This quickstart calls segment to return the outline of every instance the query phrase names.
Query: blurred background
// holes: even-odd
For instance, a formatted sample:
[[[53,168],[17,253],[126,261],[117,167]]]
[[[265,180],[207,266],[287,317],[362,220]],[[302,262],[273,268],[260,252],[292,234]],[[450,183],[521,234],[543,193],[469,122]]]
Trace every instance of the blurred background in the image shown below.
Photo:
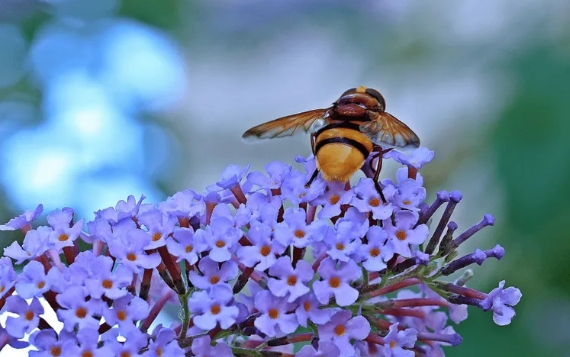
[[[463,230],[487,213],[495,213],[496,223],[468,246],[488,249],[498,243],[507,249],[503,260],[476,267],[471,286],[488,292],[502,280],[521,289],[523,297],[511,326],[496,327],[490,314],[472,308],[469,320],[455,328],[465,340],[458,348],[447,348],[447,356],[569,356],[570,346],[570,209],[567,203],[570,193],[570,3],[565,0],[476,0],[427,2],[418,0],[290,1],[78,0],[0,0],[0,223],[42,202],[47,210],[67,206],[75,208],[77,215],[92,219],[94,210],[115,205],[118,200],[144,193],[152,203],[187,187],[202,192],[231,163],[262,169],[272,159],[294,164],[294,155],[310,155],[309,138],[303,136],[248,145],[241,142],[241,134],[251,126],[284,115],[329,105],[345,90],[362,84],[380,90],[387,99],[387,110],[416,130],[423,144],[436,152],[435,160],[422,170],[431,200],[439,189],[460,189],[465,195],[454,216]],[[3,233],[2,246],[22,237]]]

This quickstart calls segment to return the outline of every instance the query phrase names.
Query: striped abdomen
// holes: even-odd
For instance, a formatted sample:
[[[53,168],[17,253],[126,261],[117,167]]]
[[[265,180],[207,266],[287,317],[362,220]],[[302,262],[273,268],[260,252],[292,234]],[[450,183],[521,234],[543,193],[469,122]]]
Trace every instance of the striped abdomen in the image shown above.
[[[316,158],[317,166],[325,180],[345,182],[349,180],[356,171],[361,168],[373,148],[373,143],[363,134],[359,130],[360,121],[342,121],[329,124],[317,131],[315,137],[315,145],[314,150]]]

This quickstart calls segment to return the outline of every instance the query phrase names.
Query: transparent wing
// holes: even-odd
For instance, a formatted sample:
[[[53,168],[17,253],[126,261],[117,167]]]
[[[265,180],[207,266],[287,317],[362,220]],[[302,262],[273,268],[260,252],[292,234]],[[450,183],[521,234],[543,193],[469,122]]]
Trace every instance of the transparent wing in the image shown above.
[[[300,129],[307,133],[310,130],[313,123],[319,119],[323,118],[327,110],[328,109],[317,109],[276,119],[256,126],[246,131],[242,136],[243,139],[266,139],[289,136],[293,135]]]
[[[360,131],[368,137],[374,144],[384,147],[388,146],[397,147],[419,147],[420,141],[417,135],[405,124],[387,112],[377,112],[367,111],[371,120],[363,123],[359,127]]]

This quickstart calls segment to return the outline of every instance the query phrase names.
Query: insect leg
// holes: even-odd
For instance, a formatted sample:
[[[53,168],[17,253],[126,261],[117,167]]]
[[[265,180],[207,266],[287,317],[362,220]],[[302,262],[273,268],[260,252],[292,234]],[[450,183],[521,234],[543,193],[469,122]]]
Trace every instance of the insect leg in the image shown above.
[[[382,148],[378,146],[375,146],[374,150],[378,153],[374,155],[378,156],[378,160],[374,174],[373,180],[377,190],[383,202],[387,202],[380,186],[379,181],[379,175],[381,171],[383,158],[383,155],[388,152],[392,150],[392,148],[386,149],[387,150],[382,150]],[[376,157],[373,157],[373,158],[370,163],[371,167],[372,165],[372,160]]]
[[[312,133],[311,134],[311,148],[314,156],[316,161],[315,145],[316,139],[316,133],[314,132]],[[308,188],[316,178],[318,174],[318,169],[316,168],[313,173],[310,179],[305,185],[306,188]]]

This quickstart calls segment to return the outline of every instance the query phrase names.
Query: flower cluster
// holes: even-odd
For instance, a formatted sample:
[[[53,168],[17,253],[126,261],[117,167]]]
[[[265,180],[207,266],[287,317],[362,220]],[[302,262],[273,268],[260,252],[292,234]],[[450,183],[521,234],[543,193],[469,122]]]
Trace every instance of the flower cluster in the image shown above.
[[[219,181],[202,194],[186,189],[155,205],[130,197],[114,206],[96,212],[93,221],[76,220],[70,207],[48,213],[48,226],[32,227],[32,222],[42,213],[42,205],[0,226],[0,230],[20,230],[26,234],[22,245],[14,242],[0,259],[0,308],[9,316],[0,331],[0,350],[8,344],[15,348],[34,347],[29,356],[283,356],[444,356],[441,346],[459,344],[461,339],[449,322],[459,323],[467,317],[467,304],[493,311],[493,320],[501,326],[510,323],[521,294],[515,287],[504,288],[504,282],[488,294],[464,286],[472,274],[468,269],[454,282],[441,280],[472,263],[481,264],[488,258],[502,259],[503,247],[481,250],[459,257],[457,247],[485,226],[493,225],[493,216],[487,215],[478,223],[457,235],[458,226],[450,217],[463,196],[458,191],[438,192],[433,203],[427,204],[420,167],[433,158],[433,152],[421,147],[409,156],[393,151],[383,157],[402,163],[395,180],[382,180],[380,193],[372,178],[362,178],[357,184],[326,182],[318,178],[307,188],[306,184],[315,168],[315,159],[296,158],[305,167],[302,172],[280,162],[269,163],[264,174],[230,164]],[[168,303],[178,306],[180,319],[167,326],[156,324],[156,318]],[[64,327],[60,330],[41,315],[51,308]],[[439,222],[431,222],[435,212],[442,207],[443,213]],[[365,173],[373,166],[366,162]]]

